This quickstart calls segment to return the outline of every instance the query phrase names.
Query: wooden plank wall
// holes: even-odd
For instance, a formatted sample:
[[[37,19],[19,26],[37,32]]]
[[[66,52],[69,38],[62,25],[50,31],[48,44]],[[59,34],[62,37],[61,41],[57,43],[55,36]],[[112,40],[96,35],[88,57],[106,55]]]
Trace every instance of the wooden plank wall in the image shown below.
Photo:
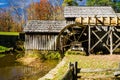
[[[25,49],[29,50],[30,49],[43,50],[57,50],[56,47],[56,45],[57,35],[53,34],[55,35],[51,34],[53,35],[46,34],[42,34],[38,35],[39,34],[36,35],[32,34],[28,35],[29,34],[25,35]]]

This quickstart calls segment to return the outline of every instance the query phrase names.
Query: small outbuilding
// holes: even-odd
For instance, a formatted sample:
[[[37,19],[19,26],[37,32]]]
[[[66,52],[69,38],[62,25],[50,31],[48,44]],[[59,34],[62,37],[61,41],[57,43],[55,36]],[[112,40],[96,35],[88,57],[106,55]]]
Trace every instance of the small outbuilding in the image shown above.
[[[31,20],[29,21],[28,21],[25,28],[24,27],[25,37],[25,49],[28,50],[34,50],[32,49],[39,50],[57,50],[56,47],[56,43],[57,37],[59,33],[66,25],[66,21],[55,21],[45,20],[47,21],[41,20]]]

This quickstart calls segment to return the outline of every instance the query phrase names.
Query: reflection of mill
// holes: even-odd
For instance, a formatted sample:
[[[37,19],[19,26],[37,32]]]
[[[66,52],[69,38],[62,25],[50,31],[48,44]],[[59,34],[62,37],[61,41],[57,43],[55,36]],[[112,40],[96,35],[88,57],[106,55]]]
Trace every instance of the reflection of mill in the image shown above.
[[[120,43],[120,36],[119,27],[120,21],[119,17],[116,12],[115,14],[111,7],[99,7],[101,8],[95,7],[66,7],[64,12],[67,22],[68,20],[69,25],[62,29],[58,36],[58,47],[62,52],[66,51],[70,48],[71,44],[71,42],[78,42],[82,43],[82,45],[85,49],[88,54],[90,54],[93,50],[94,52],[101,51],[104,53],[110,53],[112,56],[113,51],[115,51],[118,47],[119,49]],[[76,13],[71,13],[72,10],[76,11]],[[73,14],[74,15],[70,16],[69,15]],[[69,18],[67,17],[69,16]],[[80,16],[77,16],[78,15]]]

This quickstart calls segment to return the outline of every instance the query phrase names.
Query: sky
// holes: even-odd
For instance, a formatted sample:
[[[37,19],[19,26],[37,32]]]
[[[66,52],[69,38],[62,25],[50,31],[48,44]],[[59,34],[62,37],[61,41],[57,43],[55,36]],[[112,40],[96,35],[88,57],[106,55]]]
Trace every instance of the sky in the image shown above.
[[[0,0],[0,8],[3,7],[9,7],[9,1],[11,0]],[[81,4],[79,5],[85,5],[86,1],[87,0],[82,0],[84,1],[79,1],[77,2]],[[35,2],[41,1],[39,0],[32,0]],[[30,4],[30,0],[28,0],[28,3],[26,4]],[[64,0],[59,0],[62,2]],[[53,0],[49,0],[52,1],[53,3]]]
[[[7,0],[0,0],[0,7],[4,7],[8,6]]]
[[[14,0],[0,0],[0,8],[3,7],[9,7],[9,2]],[[30,0],[24,0],[28,2],[25,4],[30,4]],[[38,2],[40,0],[33,0],[34,2]],[[18,0],[19,1],[21,0]],[[17,0],[16,0],[16,1],[17,1]]]

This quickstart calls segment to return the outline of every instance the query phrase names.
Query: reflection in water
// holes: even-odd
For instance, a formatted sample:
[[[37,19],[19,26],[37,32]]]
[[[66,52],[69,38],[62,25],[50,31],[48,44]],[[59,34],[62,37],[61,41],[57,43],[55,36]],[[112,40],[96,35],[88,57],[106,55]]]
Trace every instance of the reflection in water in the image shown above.
[[[30,67],[22,66],[12,66],[14,67],[10,67],[0,68],[0,80],[18,80],[26,78],[29,78],[35,76],[36,73],[36,79],[38,75],[39,78],[40,76],[38,73],[40,72],[40,68],[38,72],[38,69]]]
[[[36,80],[41,77],[45,75],[48,71],[55,67],[58,62],[58,60],[51,60],[47,61],[47,60],[43,62],[45,64],[38,66],[40,67],[34,67],[21,65],[20,63],[18,64],[17,65],[14,59],[9,59],[12,58],[14,57],[5,56],[7,57],[4,57],[4,60],[2,59],[3,61],[5,62],[0,62],[0,80]],[[5,60],[6,60],[8,59],[10,60],[9,61],[4,61]],[[3,66],[4,65],[6,66]]]

